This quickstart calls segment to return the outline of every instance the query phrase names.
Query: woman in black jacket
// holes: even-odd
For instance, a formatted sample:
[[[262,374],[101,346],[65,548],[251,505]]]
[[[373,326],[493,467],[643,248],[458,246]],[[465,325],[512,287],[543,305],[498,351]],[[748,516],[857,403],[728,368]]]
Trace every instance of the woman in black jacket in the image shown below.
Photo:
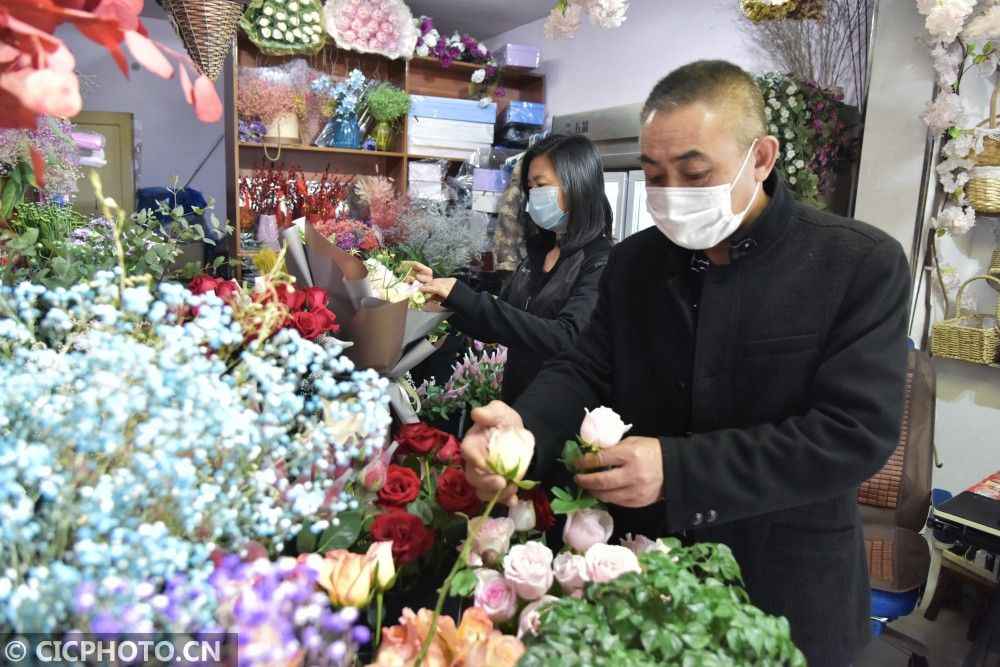
[[[598,283],[613,242],[611,237],[612,211],[604,191],[603,166],[595,144],[583,136],[552,135],[529,148],[522,159],[521,187],[529,195],[526,210],[538,232],[527,240],[527,254],[497,299],[452,278],[434,278],[429,268],[415,264],[415,278],[423,283],[422,290],[455,312],[450,321],[458,330],[483,342],[506,345],[508,352],[501,391],[503,401],[514,401],[535,377],[544,362],[571,347],[596,306]]]

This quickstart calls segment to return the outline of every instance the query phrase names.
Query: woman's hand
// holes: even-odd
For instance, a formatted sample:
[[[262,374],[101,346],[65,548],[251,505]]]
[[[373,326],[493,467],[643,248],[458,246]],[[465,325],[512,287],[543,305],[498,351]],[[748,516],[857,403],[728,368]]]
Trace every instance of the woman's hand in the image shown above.
[[[434,280],[433,271],[431,268],[419,262],[412,260],[407,260],[400,263],[400,266],[409,269],[410,272],[405,279],[407,283],[413,283],[414,281],[426,284]]]
[[[425,283],[420,287],[420,291],[429,295],[432,300],[442,302],[448,298],[456,282],[456,278],[434,278]]]

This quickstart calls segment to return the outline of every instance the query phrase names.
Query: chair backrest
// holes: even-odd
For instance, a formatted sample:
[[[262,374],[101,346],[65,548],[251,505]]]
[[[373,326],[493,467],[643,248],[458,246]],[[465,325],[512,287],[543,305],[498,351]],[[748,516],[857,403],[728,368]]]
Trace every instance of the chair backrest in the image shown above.
[[[930,505],[935,406],[936,402],[936,378],[932,362],[926,353],[913,349],[909,350],[904,412],[900,438],[896,448],[883,468],[874,476],[859,486],[858,493],[862,521],[867,524],[880,524],[904,527],[918,533],[922,528]]]

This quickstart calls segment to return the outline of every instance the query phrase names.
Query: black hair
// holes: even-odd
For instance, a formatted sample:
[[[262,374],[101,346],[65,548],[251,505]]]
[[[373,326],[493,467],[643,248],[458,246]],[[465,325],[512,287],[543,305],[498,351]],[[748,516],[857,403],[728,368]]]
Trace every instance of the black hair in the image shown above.
[[[569,207],[568,232],[560,239],[561,252],[568,254],[603,235],[610,237],[613,218],[612,210],[604,189],[603,164],[596,145],[589,139],[581,135],[552,135],[532,145],[522,158],[521,173],[521,187],[526,197],[529,191],[528,173],[531,161],[540,156],[547,157],[558,176]],[[554,243],[555,236],[553,232],[539,228],[540,235],[551,235]]]

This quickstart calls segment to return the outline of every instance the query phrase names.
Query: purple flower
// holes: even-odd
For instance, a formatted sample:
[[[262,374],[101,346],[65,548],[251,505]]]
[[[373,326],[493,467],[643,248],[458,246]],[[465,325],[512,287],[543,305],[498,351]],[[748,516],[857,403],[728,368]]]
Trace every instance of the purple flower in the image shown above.
[[[486,67],[486,79],[491,80],[496,76],[498,71],[497,67],[491,66]]]
[[[494,91],[494,93],[493,93],[495,97],[501,98],[505,97],[506,93],[505,89],[502,87],[497,87]]]
[[[351,637],[358,645],[366,645],[371,639],[371,632],[369,628],[363,625],[355,625],[351,631]]]

